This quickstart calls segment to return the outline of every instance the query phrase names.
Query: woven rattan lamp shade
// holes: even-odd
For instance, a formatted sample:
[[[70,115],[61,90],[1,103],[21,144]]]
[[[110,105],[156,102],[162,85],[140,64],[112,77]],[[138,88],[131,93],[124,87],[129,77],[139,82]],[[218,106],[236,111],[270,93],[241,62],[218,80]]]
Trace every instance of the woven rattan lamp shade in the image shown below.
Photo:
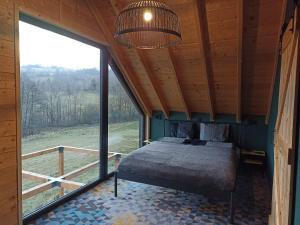
[[[181,34],[178,16],[169,8],[166,4],[154,1],[140,1],[133,3],[129,4],[126,8],[121,11],[117,19],[116,24],[116,31],[114,36],[117,41],[121,44],[130,48],[152,49],[157,48],[162,48],[172,46],[178,43],[181,39]]]

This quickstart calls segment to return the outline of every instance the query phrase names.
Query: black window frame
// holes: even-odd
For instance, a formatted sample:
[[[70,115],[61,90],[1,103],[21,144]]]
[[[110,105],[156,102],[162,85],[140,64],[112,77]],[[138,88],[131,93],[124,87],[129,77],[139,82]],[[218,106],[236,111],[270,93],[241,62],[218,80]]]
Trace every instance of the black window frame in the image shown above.
[[[100,165],[99,178],[92,182],[59,198],[59,199],[51,202],[37,209],[30,213],[23,216],[23,224],[27,224],[34,220],[51,211],[57,207],[71,200],[77,196],[93,188],[114,175],[114,172],[108,173],[108,101],[108,76],[109,66],[112,68],[121,84],[127,93],[141,115],[140,124],[140,146],[142,146],[145,134],[144,133],[145,115],[142,109],[128,85],[117,65],[112,59],[107,47],[104,45],[91,40],[87,38],[52,24],[48,22],[32,16],[21,11],[19,15],[19,20],[46,30],[62,35],[89,45],[94,47],[99,48],[101,56],[100,65],[100,128],[100,151],[99,155],[100,159]],[[22,188],[19,184],[18,188]]]
[[[139,146],[142,147],[145,143],[144,144],[145,136],[145,125],[146,117],[144,112],[142,108],[138,102],[137,99],[130,88],[125,78],[124,77],[123,73],[122,73],[114,59],[110,56],[109,61],[109,65],[113,71],[119,81],[121,85],[124,89],[127,94],[134,105],[140,116],[139,123]]]

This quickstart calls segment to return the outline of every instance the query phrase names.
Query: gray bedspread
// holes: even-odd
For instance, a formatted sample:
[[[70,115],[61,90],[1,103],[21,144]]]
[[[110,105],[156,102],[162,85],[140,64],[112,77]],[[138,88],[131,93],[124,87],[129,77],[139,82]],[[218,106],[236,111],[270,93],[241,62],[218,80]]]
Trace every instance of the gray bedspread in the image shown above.
[[[237,159],[235,151],[231,148],[226,148],[202,146],[196,146],[160,141],[156,141],[139,149],[134,151],[122,160],[118,168],[118,178],[170,188],[186,191],[200,193],[204,193],[219,191],[234,191],[236,177]]]

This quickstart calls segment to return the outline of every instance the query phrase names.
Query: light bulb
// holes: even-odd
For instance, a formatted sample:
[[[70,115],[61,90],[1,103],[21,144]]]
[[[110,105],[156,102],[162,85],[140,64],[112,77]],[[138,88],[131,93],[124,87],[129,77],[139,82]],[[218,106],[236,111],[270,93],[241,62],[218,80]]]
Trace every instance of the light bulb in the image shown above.
[[[145,21],[148,22],[152,20],[153,16],[151,12],[149,11],[145,11],[143,16]]]

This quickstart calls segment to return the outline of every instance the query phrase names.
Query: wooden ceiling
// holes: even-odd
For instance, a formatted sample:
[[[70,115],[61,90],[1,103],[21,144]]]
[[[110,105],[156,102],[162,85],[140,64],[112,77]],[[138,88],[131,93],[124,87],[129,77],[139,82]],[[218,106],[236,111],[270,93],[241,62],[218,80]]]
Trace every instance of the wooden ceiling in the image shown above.
[[[92,34],[94,40],[98,38],[103,43],[107,44],[113,56],[145,112],[150,116],[153,110],[161,110],[167,118],[171,111],[185,112],[188,118],[194,112],[210,113],[212,121],[216,114],[235,114],[238,122],[245,115],[264,115],[268,117],[273,87],[279,46],[280,32],[285,10],[286,0],[176,0],[160,0],[170,6],[178,15],[181,23],[182,35],[182,41],[178,46],[166,49],[144,50],[128,49],[117,44],[113,38],[115,20],[118,14],[131,0],[56,0],[57,5],[61,5],[60,12],[63,7],[69,7],[73,13],[71,6],[75,3],[90,13],[87,17],[90,22],[92,16],[94,29],[80,27],[83,34],[85,30]]]

